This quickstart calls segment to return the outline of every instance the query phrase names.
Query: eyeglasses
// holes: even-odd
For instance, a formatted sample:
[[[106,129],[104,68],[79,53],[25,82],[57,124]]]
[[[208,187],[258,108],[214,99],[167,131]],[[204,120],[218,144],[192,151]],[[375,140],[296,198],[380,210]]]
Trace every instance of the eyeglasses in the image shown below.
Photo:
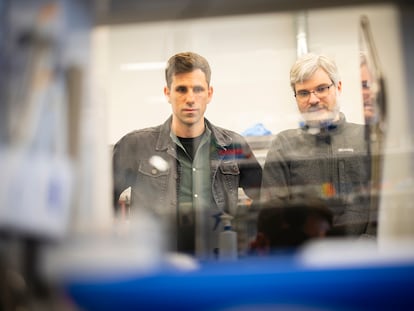
[[[305,90],[301,90],[297,92],[294,94],[298,101],[307,101],[310,97],[311,93],[312,93],[320,99],[325,97],[328,95],[329,91],[329,89],[335,84],[333,83],[329,85],[324,85],[318,86],[315,90],[311,91]]]
[[[366,80],[362,80],[361,82],[362,86],[362,90],[363,89],[369,90],[371,87],[371,86],[370,82]]]

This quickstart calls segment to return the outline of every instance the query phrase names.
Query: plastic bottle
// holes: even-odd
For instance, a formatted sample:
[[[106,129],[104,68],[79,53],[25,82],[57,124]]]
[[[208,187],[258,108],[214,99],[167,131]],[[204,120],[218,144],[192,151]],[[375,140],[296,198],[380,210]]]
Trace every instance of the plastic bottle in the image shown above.
[[[223,222],[223,231],[219,235],[219,260],[228,261],[237,260],[238,256],[237,243],[237,233],[232,230],[231,224],[232,216],[227,214],[222,214],[220,217]]]

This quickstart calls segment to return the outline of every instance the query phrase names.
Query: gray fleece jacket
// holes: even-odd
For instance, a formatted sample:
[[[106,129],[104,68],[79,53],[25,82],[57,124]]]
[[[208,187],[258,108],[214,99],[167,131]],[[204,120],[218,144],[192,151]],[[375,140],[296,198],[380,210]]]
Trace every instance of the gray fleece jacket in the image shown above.
[[[334,226],[341,227],[342,233],[354,235],[364,234],[367,226],[370,201],[369,197],[370,163],[364,132],[364,125],[347,122],[342,112],[339,121],[321,130],[318,134],[311,134],[307,125],[297,129],[290,129],[280,132],[272,142],[265,161],[261,192],[263,200],[286,200],[301,196],[315,196],[328,199],[337,203],[331,205],[334,215]]]

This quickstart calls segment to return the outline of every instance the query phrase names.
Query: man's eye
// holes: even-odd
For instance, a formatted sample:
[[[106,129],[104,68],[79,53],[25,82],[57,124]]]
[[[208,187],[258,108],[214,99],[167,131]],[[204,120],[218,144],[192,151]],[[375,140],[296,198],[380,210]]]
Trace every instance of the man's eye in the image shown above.
[[[187,88],[183,86],[180,86],[176,88],[176,91],[179,93],[186,93],[187,92]]]
[[[204,88],[202,87],[194,87],[193,90],[194,93],[200,93],[204,91]]]
[[[317,87],[316,90],[317,93],[323,93],[326,89],[330,88],[327,86],[319,86],[321,87]]]
[[[363,80],[362,83],[362,88],[365,89],[369,89],[371,87],[369,82],[365,80]]]
[[[307,97],[310,93],[309,91],[298,91],[297,94],[298,96],[303,97]]]

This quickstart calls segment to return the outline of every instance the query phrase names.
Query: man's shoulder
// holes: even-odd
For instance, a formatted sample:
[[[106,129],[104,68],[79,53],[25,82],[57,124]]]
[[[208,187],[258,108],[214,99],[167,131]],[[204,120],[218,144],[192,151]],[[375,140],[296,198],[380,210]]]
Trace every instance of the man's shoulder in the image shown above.
[[[366,126],[363,124],[356,123],[350,122],[345,122],[343,127],[345,131],[349,132],[358,133],[362,133],[366,130]]]
[[[236,141],[240,141],[244,142],[246,141],[244,137],[240,134],[236,132],[233,130],[219,126],[213,124],[207,120],[206,121],[209,128],[213,133],[217,140],[221,142],[222,143],[227,144]]]
[[[208,126],[213,132],[214,133],[219,133],[223,135],[228,136],[234,139],[235,138],[245,141],[245,136],[242,135],[242,134],[228,128],[216,125],[212,123],[206,119],[206,122]]]
[[[161,130],[161,126],[163,125],[155,125],[157,126],[152,126],[139,129],[135,130],[132,131],[125,135],[136,136],[143,135],[147,135],[153,133],[159,133]]]
[[[233,130],[229,129],[223,127],[215,126],[215,129],[220,132],[225,134],[231,137],[235,137],[237,138],[244,139],[244,137],[240,134]]]
[[[303,129],[299,128],[288,128],[290,129],[286,129],[282,130],[275,135],[277,136],[296,136],[300,135],[303,131]]]
[[[293,128],[289,129],[286,129],[282,130],[279,132],[274,136],[274,140],[281,139],[292,139],[300,137],[304,134],[302,129],[300,128]]]
[[[161,131],[161,129],[162,125],[156,125],[158,126],[153,126],[139,129],[133,130],[122,136],[119,142],[129,142],[134,141],[139,142],[137,141],[143,140],[150,139],[154,137],[157,137]]]
[[[296,148],[302,146],[308,145],[307,139],[307,135],[302,128],[292,128],[290,129],[285,129],[281,131],[274,135],[270,143],[270,147],[273,149],[285,149]]]
[[[365,124],[356,123],[352,122],[345,122],[345,124],[344,122],[345,126],[352,128],[364,129],[365,128]]]

